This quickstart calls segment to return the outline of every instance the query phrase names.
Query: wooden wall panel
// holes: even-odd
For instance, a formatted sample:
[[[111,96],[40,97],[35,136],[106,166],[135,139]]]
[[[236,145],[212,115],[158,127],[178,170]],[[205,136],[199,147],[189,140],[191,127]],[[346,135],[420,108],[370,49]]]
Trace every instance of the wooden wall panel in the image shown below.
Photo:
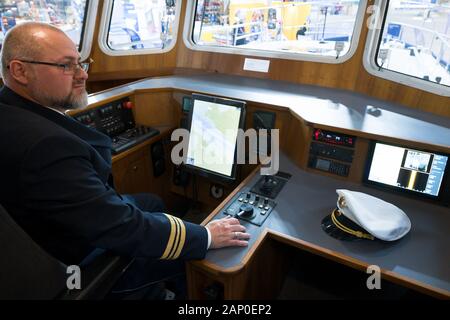
[[[306,168],[309,152],[309,146],[311,138],[312,132],[312,127],[307,125],[304,121],[295,116],[291,114],[289,119],[285,119],[286,124],[285,125],[288,130],[285,135],[284,140],[286,141],[284,145],[281,145],[281,150],[286,153],[293,162],[301,168]]]
[[[113,57],[105,55],[98,46],[97,40],[93,43],[92,56],[95,61],[90,72],[91,92],[117,84],[119,80],[127,79],[132,80],[147,77],[177,74],[194,74],[199,72],[228,74],[287,81],[295,83],[316,85],[351,90],[371,96],[440,115],[450,117],[450,98],[440,96],[372,76],[363,68],[363,53],[368,30],[364,22],[363,25],[358,47],[353,57],[341,64],[330,64],[280,59],[271,59],[271,65],[268,73],[251,72],[242,70],[245,56],[197,51],[191,50],[186,47],[182,39],[185,12],[187,0],[183,2],[176,47],[168,53],[136,56]],[[101,13],[101,4],[97,19],[97,26],[94,39],[98,38],[98,29]],[[116,82],[106,81],[104,80],[116,80]],[[369,6],[374,1],[369,1]]]
[[[445,116],[450,118],[450,98],[440,96],[372,76],[363,67],[363,55],[368,29],[364,22],[363,25],[358,47],[352,58],[341,64],[330,64],[280,59],[271,59],[270,69],[268,73],[249,72],[242,69],[246,56],[189,50],[181,41],[178,42],[177,55],[177,69],[184,70],[191,68],[209,72],[288,81],[303,84],[308,84],[345,89],[354,91],[414,108]],[[257,59],[269,59],[257,57]]]
[[[91,52],[91,56],[94,61],[89,72],[90,82],[98,81],[122,79],[137,79],[151,76],[172,75],[176,66],[177,50],[177,46],[167,53],[161,54],[134,55],[130,56],[109,56],[102,52],[98,44],[98,39],[99,29],[103,7],[103,1],[99,1],[99,5],[96,22],[96,26],[93,39],[93,43]],[[182,28],[180,24],[180,32]]]
[[[148,126],[168,126],[175,127],[178,123],[174,112],[177,105],[175,101],[172,100],[172,91],[163,91],[159,92],[137,93],[134,97],[135,108],[134,109],[134,115],[136,123]]]

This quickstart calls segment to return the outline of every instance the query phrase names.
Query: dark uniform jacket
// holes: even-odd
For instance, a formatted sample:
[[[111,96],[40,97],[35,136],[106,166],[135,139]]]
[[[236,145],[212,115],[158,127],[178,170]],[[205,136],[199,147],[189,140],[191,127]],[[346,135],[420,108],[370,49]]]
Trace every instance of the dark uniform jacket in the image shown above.
[[[108,137],[62,114],[21,97],[7,87],[0,89],[0,167],[2,171],[0,182],[0,203],[33,239],[51,254],[68,264],[78,263],[94,248],[108,249],[118,254],[136,257],[151,257],[165,259],[202,259],[206,253],[207,247],[207,232],[205,227],[189,223],[164,213],[150,213],[142,211],[119,195],[107,182],[111,172],[111,141]]]

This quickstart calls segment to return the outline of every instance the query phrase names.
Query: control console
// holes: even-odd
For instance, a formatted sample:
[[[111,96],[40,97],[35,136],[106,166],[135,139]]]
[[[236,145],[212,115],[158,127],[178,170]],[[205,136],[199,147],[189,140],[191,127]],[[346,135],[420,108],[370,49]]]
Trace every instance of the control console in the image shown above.
[[[249,192],[243,192],[237,195],[228,207],[223,212],[224,215],[232,216],[249,222],[257,226],[261,226],[276,206],[275,198],[283,188],[287,181],[291,178],[291,174],[279,172],[275,175],[261,176]]]
[[[129,129],[122,133],[112,137],[112,149],[114,154],[119,153],[133,146],[146,140],[151,137],[158,135],[160,132],[154,128],[143,126],[139,126],[134,128]]]
[[[102,132],[112,138],[112,148],[113,154],[119,153],[155,135],[159,134],[159,131],[153,128],[144,126],[136,126],[133,115],[133,104],[128,98],[124,98],[75,115],[74,119],[92,128]]]
[[[242,220],[245,220],[249,222],[258,226],[262,225],[276,205],[275,201],[270,199],[251,192],[246,192],[239,194],[237,198],[229,205],[223,213],[226,215],[232,216]]]

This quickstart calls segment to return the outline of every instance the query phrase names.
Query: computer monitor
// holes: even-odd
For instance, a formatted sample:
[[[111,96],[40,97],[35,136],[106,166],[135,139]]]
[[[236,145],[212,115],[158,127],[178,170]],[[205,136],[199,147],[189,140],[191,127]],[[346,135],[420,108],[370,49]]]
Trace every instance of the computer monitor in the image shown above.
[[[245,102],[241,101],[197,94],[193,94],[189,120],[189,129],[190,133],[188,147],[184,163],[187,168],[201,175],[212,179],[224,181],[233,181],[236,177],[236,158],[238,129],[242,129],[244,125],[245,115]]]
[[[437,200],[441,199],[445,192],[446,176],[448,176],[449,166],[448,155],[444,154],[426,151],[402,146],[398,146],[379,142],[374,142],[371,147],[364,179],[366,183],[383,187],[389,189],[426,197]]]

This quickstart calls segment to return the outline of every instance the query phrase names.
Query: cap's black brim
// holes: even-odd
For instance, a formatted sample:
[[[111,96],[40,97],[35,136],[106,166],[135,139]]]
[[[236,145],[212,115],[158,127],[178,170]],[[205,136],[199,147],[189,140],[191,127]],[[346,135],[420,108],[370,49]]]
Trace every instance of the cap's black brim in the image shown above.
[[[337,227],[333,222],[331,218],[331,214],[330,214],[323,218],[323,219],[321,223],[322,228],[326,233],[335,238],[340,240],[349,241],[358,241],[363,239],[349,233],[345,232]]]

